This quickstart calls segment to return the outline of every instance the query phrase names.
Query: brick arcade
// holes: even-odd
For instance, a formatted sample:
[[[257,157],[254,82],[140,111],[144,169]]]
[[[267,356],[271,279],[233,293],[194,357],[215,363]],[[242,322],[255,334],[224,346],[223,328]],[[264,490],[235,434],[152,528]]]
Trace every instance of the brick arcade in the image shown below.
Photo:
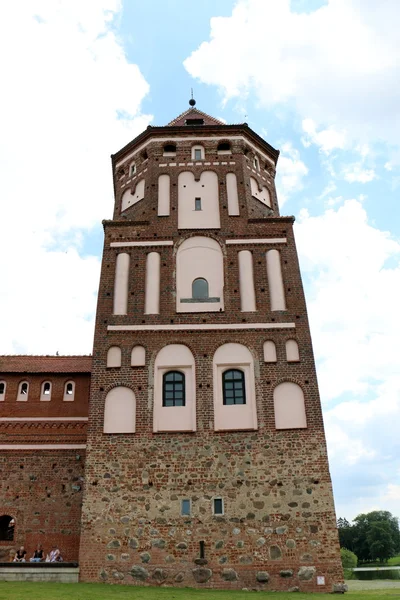
[[[118,583],[279,590],[330,591],[340,588],[343,580],[326,444],[308,320],[293,232],[293,217],[280,217],[274,179],[279,153],[245,124],[227,125],[192,107],[165,127],[150,127],[112,157],[115,198],[114,219],[103,222],[105,236],[92,357],[0,357],[1,514],[15,522],[14,539],[0,541],[3,558],[14,544],[58,541],[69,560],[79,559],[81,580]]]

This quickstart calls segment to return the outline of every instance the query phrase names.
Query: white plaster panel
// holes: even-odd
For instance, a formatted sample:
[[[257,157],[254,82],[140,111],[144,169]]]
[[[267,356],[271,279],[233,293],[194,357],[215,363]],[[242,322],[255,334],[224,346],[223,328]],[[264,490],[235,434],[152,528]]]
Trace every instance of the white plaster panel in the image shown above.
[[[108,331],[182,331],[191,330],[195,331],[204,330],[258,330],[281,329],[295,329],[296,325],[292,322],[287,323],[237,323],[229,324],[225,323],[219,324],[178,324],[130,325],[110,325],[107,327]]]
[[[145,302],[145,314],[159,314],[160,308],[160,254],[157,252],[152,252],[147,255],[146,268]]]
[[[198,144],[193,146],[191,152],[191,156],[192,160],[197,160],[195,151],[198,150],[200,150],[201,154],[201,160],[204,160],[205,156],[204,146]]]
[[[122,386],[118,386],[109,391],[105,399],[104,422],[103,433],[135,433],[136,409],[136,401],[134,392],[129,388]]]
[[[139,345],[137,345],[133,347],[131,354],[131,366],[145,366],[146,362],[146,352],[144,347]]]
[[[236,239],[226,240],[226,244],[229,245],[255,244],[259,244],[286,243],[288,238],[254,238],[248,239]]]
[[[106,366],[111,368],[112,367],[121,367],[121,356],[122,358],[121,348],[117,346],[113,346],[108,349],[107,356],[107,361]]]
[[[277,358],[276,347],[275,343],[271,340],[267,340],[264,344],[263,346],[264,362],[270,362],[274,363],[277,362]]]
[[[3,401],[5,398],[7,384],[6,383],[4,380],[0,380],[1,387],[3,388],[1,392],[0,393],[0,401]]]
[[[173,241],[163,240],[161,241],[149,241],[131,242],[133,241],[114,242],[110,243],[110,247],[137,247],[160,246],[173,246]]]
[[[283,382],[274,389],[274,401],[275,425],[277,429],[282,429],[307,428],[304,396],[303,391],[299,385],[291,382]]]
[[[246,249],[238,253],[240,288],[241,310],[243,312],[256,312],[256,303],[254,282],[253,259],[252,253]]]
[[[257,429],[257,418],[255,388],[253,357],[249,349],[241,344],[235,343],[228,343],[219,347],[215,353],[213,359],[213,379],[214,401],[214,428],[216,431],[227,430]],[[242,405],[223,405],[223,398],[222,376],[224,371],[233,368],[243,370],[245,377],[246,404]]]
[[[280,311],[286,310],[286,306],[281,265],[280,252],[274,248],[266,252],[267,274],[270,297],[271,311]]]
[[[116,258],[115,278],[114,285],[113,312],[116,315],[122,315],[127,314],[128,300],[129,269],[130,263],[130,256],[126,253],[119,253]]]
[[[154,368],[153,432],[172,431],[196,431],[196,398],[195,365],[193,354],[187,346],[180,344],[171,344],[163,347],[157,355]],[[185,406],[181,407],[164,407],[162,404],[162,395],[163,375],[167,372],[173,370],[177,370],[185,374]]]
[[[158,216],[170,216],[170,176],[167,174],[161,174],[158,179]]]
[[[177,296],[177,312],[214,312],[224,310],[224,301],[223,297],[224,291],[223,257],[221,248],[217,241],[211,238],[196,236],[186,239],[180,246],[177,253],[176,282]],[[220,300],[215,302],[200,302],[198,303],[182,302],[182,299],[190,299],[192,296],[192,282],[198,278],[203,278],[208,281],[210,298],[220,298]]]
[[[132,206],[144,198],[145,184],[145,179],[141,179],[136,185],[132,195],[130,189],[127,189],[124,193],[122,197],[121,206],[121,212]]]
[[[257,199],[265,205],[271,208],[271,201],[269,192],[267,187],[263,186],[259,190],[258,182],[252,177],[250,177],[251,189],[251,195]]]
[[[288,362],[297,362],[300,360],[298,344],[296,340],[291,339],[286,341],[286,357]]]
[[[236,174],[232,173],[228,173],[226,176],[227,196],[228,200],[228,212],[229,216],[238,216],[240,215],[238,195],[237,180]]]
[[[216,229],[220,228],[219,192],[217,174],[212,171],[203,171],[199,181],[195,181],[194,174],[188,170],[179,174],[178,179],[178,229]],[[201,198],[201,210],[195,210],[195,197]]]

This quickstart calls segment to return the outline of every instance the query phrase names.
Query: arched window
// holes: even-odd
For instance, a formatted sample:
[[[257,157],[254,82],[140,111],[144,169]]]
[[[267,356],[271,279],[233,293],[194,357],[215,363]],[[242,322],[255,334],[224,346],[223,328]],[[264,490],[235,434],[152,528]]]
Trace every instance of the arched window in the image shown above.
[[[223,404],[227,405],[246,404],[245,381],[245,377],[244,372],[238,369],[231,369],[223,372]]]
[[[4,381],[0,381],[0,401],[4,400],[5,398],[6,386],[6,382]]]
[[[66,401],[73,401],[74,399],[75,387],[75,383],[72,381],[70,381],[65,383],[63,400]]]
[[[217,151],[222,153],[230,152],[231,150],[231,146],[229,142],[221,142],[218,144]]]
[[[29,389],[29,384],[26,382],[22,382],[19,384],[18,395],[17,400],[22,401],[27,401],[28,397]]]
[[[41,394],[40,400],[43,401],[50,401],[51,397],[51,382],[47,381],[46,381],[42,383]]]
[[[2,515],[0,518],[0,541],[14,541],[14,536],[15,520],[12,516],[8,515]]]
[[[163,151],[164,155],[167,154],[175,154],[176,152],[176,145],[172,143],[168,143],[164,145]]]
[[[166,407],[185,406],[185,374],[179,371],[169,371],[163,375],[163,406]]]
[[[209,298],[209,290],[208,281],[203,278],[196,278],[192,283],[192,298],[198,300],[203,300]]]

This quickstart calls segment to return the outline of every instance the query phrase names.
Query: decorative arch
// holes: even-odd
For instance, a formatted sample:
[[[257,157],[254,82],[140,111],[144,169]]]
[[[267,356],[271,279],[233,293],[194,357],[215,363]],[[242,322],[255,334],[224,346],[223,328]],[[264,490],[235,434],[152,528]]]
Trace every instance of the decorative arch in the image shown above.
[[[260,190],[259,184],[256,179],[250,176],[251,196],[258,200],[271,209],[271,200],[269,191],[266,186],[262,186]]]
[[[107,361],[106,366],[109,368],[116,368],[121,367],[122,358],[122,354],[121,349],[119,346],[112,346],[108,349],[107,356]]]
[[[154,365],[154,391],[153,414],[153,432],[172,431],[196,431],[196,400],[195,367],[194,357],[190,349],[182,344],[169,344],[161,349],[157,354]],[[168,376],[174,373],[179,373],[180,377]],[[184,399],[184,402],[174,401]],[[175,402],[166,402],[167,399]]]
[[[299,362],[300,358],[299,349],[297,341],[293,339],[288,339],[290,340],[287,340],[285,345],[287,362]]]
[[[264,362],[272,363],[276,363],[277,361],[277,356],[276,347],[275,343],[271,340],[264,341],[263,348]]]
[[[121,203],[121,212],[132,206],[144,198],[145,185],[145,181],[146,180],[142,179],[138,182],[137,182],[133,190],[129,189],[125,190],[122,196]]]
[[[301,387],[296,383],[289,381],[285,381],[278,384],[273,391],[274,405],[275,425],[276,429],[290,429],[307,428],[304,393]]]
[[[193,171],[184,171],[179,174],[178,179],[178,229],[220,229],[219,191],[218,178],[217,173],[212,170],[206,170],[201,173],[200,178],[196,180]]]
[[[130,388],[123,386],[116,386],[108,392],[105,399],[103,433],[135,433],[136,419],[136,398],[134,392]]]
[[[257,429],[257,417],[255,387],[254,364],[253,355],[247,347],[238,343],[225,343],[216,350],[213,359],[214,418],[214,427],[215,431],[226,430],[252,430]],[[230,403],[226,401],[229,396],[236,402]],[[228,378],[225,374],[226,372],[237,372],[237,375],[230,373]],[[243,402],[236,401],[242,397]],[[234,384],[237,379],[238,385]]]
[[[220,244],[212,238],[204,236],[194,236],[187,239],[179,246],[176,257],[176,312],[219,312],[224,309],[224,275],[222,250]],[[193,283],[200,278],[208,283],[208,298],[193,297]]]
[[[131,355],[131,366],[138,367],[145,366],[146,362],[146,351],[144,347],[140,345],[137,345],[132,348]]]

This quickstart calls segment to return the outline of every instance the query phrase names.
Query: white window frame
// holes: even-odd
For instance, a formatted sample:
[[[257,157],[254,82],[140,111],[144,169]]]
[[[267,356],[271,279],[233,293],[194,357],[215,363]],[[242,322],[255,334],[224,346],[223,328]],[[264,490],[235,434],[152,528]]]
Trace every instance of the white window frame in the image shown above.
[[[131,177],[135,175],[136,173],[136,166],[135,162],[134,162],[129,165],[129,177]]]
[[[257,156],[254,156],[253,159],[253,165],[255,170],[259,171],[259,164],[260,166],[259,160]]]
[[[212,512],[213,516],[221,516],[225,515],[225,510],[224,499],[220,496],[216,496],[212,498]],[[217,500],[221,500],[222,506],[222,512],[218,513],[215,512],[215,501]]]
[[[52,383],[49,381],[43,381],[42,383],[41,390],[40,401],[49,401],[51,400],[52,390]],[[45,394],[44,391],[44,386],[47,384],[51,385],[50,386],[50,390],[48,394]]]
[[[196,145],[192,147],[192,151],[191,154],[192,160],[199,161],[203,161],[205,158],[205,151],[203,146],[201,145]],[[201,156],[201,158],[196,158],[196,150],[200,150]]]
[[[188,517],[192,516],[192,502],[190,498],[184,498],[182,499],[181,500],[181,509],[180,513],[182,517]],[[183,513],[183,502],[189,502],[189,512],[187,513]]]
[[[65,382],[64,389],[63,401],[74,401],[75,393],[75,383],[73,380],[69,380]],[[72,384],[72,394],[67,394],[67,388],[68,384]]]
[[[7,386],[7,384],[5,380],[0,380],[0,384],[2,384],[4,385],[4,389],[2,393],[0,393],[0,401],[4,401],[5,399],[6,392]]]
[[[29,384],[28,382],[24,380],[19,383],[18,390],[17,401],[27,401],[29,396]],[[22,387],[25,383],[27,386],[27,392],[26,394],[22,394],[21,389],[22,391]]]

